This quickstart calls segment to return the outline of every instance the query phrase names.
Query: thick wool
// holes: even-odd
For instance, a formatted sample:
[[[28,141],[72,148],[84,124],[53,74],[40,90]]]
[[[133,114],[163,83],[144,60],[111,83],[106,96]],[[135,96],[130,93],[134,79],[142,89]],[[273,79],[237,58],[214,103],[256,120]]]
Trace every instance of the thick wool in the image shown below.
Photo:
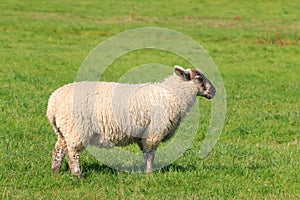
[[[47,112],[47,117],[56,133],[58,137],[58,140],[53,151],[53,156],[52,169],[54,172],[60,169],[62,157],[67,154],[68,162],[72,173],[81,176],[79,165],[79,152],[88,145],[95,145],[101,147],[124,146],[133,143],[137,143],[143,152],[147,153],[155,151],[159,143],[167,140],[173,135],[182,119],[193,105],[201,87],[194,81],[187,81],[180,75],[175,73],[161,83],[151,84],[123,84],[111,82],[77,82],[63,86],[55,91],[49,98]]]

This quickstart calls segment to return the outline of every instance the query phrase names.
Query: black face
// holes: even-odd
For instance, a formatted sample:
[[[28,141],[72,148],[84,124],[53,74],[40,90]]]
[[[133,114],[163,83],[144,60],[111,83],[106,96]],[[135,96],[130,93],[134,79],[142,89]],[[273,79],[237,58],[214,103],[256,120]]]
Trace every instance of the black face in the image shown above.
[[[208,99],[212,99],[214,96],[216,92],[216,90],[214,86],[212,84],[205,76],[200,70],[196,69],[193,70],[187,69],[186,70],[179,66],[175,66],[174,71],[175,69],[175,73],[183,79],[187,81],[193,81],[196,83],[197,89],[198,90],[197,93],[198,96],[202,96]]]
[[[213,98],[216,92],[216,89],[215,88],[208,79],[205,79],[203,83],[204,87],[204,98],[205,96],[208,100],[209,99]]]
[[[193,77],[196,82],[197,80],[197,84],[199,84],[198,89],[198,96],[202,96],[208,99],[212,99],[214,96],[216,92],[216,90],[215,88],[209,80],[205,77],[203,73],[198,70],[192,70],[191,74]]]

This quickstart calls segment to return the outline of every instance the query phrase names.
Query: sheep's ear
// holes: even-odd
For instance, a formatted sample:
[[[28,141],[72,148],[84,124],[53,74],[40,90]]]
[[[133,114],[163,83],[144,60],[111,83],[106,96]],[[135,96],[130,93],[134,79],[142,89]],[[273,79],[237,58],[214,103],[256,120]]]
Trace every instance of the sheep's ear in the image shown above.
[[[185,70],[185,69],[177,65],[175,65],[174,68],[174,73],[179,76],[183,78],[185,80],[191,80],[190,77],[190,72],[191,70],[189,69]]]

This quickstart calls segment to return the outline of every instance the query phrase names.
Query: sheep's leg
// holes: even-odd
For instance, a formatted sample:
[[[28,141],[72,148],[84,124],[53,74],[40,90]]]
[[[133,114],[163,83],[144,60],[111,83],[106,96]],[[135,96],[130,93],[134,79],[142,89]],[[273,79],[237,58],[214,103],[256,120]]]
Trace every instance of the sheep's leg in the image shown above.
[[[68,149],[68,151],[67,158],[71,173],[78,176],[78,178],[81,178],[82,176],[82,174],[80,170],[80,162],[79,164],[80,151],[75,149]]]
[[[53,150],[52,155],[52,172],[54,173],[59,171],[61,167],[63,159],[66,153],[67,149],[66,143],[65,139],[61,136],[58,136],[58,139]]]
[[[146,173],[149,173],[153,171],[153,164],[155,153],[154,151],[149,151],[151,152],[147,152],[143,153],[144,157],[144,169]]]
[[[144,171],[147,173],[149,173],[153,171],[153,163],[155,155],[155,151],[159,143],[160,140],[161,142],[161,135],[155,135],[155,137],[144,138],[137,142],[140,148],[143,153],[144,159]]]

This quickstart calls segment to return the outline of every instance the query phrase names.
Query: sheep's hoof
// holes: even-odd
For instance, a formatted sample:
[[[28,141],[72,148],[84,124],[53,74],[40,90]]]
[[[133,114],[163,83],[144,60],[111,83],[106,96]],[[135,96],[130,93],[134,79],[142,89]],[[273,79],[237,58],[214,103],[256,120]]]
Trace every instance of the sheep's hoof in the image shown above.
[[[55,167],[53,168],[52,169],[52,173],[54,174],[59,172],[60,168],[59,167]]]
[[[73,173],[72,174],[73,176],[77,176],[78,178],[82,178],[82,174],[80,170],[79,172]]]
[[[82,173],[78,173],[80,174],[77,174],[77,176],[80,180],[82,177]]]
[[[152,167],[151,168],[147,168],[143,171],[147,174],[151,174],[153,171]]]

